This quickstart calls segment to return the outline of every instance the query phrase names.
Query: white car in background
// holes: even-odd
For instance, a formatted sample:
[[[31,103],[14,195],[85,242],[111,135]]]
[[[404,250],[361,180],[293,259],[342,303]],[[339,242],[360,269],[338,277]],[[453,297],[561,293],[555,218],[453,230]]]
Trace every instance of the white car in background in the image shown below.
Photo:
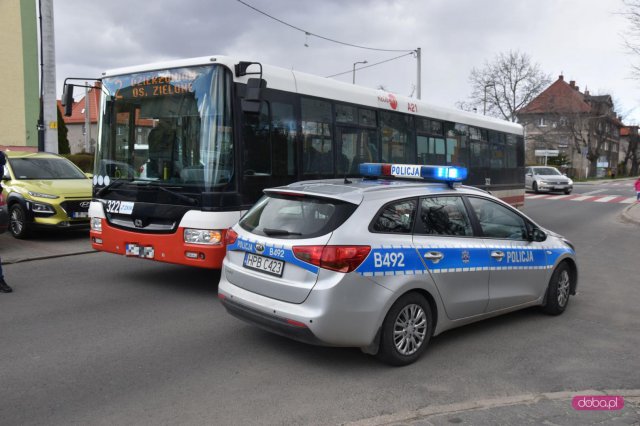
[[[554,167],[546,166],[533,166],[525,168],[525,189],[530,190],[536,193],[543,192],[561,191],[569,195],[573,189],[573,181]]]

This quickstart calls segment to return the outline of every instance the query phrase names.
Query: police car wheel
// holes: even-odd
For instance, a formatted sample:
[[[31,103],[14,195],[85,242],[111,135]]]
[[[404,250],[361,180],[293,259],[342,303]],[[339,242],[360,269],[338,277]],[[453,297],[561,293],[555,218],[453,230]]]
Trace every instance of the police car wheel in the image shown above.
[[[380,341],[380,347],[377,355],[379,359],[388,364],[399,366],[410,364],[417,360],[426,348],[433,332],[432,313],[428,301],[420,294],[412,292],[402,296],[396,301],[387,314],[382,326]]]
[[[572,275],[569,266],[566,262],[562,262],[556,269],[551,277],[547,291],[546,305],[543,308],[545,312],[551,315],[558,315],[564,312],[569,301],[572,281]]]

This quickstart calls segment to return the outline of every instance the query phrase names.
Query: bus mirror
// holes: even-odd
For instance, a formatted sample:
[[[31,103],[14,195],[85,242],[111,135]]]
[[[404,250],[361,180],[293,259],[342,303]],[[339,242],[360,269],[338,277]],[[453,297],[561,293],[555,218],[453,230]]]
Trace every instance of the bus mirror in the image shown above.
[[[256,78],[250,78],[247,83],[245,95],[241,102],[242,111],[245,113],[254,114],[258,114],[260,110],[261,96],[262,89],[266,88],[266,81],[262,79]]]
[[[65,84],[63,89],[63,93],[61,103],[64,107],[64,115],[68,117],[72,115],[73,101],[73,84]]]

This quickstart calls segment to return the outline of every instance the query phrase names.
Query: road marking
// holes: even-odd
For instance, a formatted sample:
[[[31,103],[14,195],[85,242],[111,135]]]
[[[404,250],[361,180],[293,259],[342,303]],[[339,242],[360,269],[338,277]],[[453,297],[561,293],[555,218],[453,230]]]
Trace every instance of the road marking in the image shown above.
[[[605,202],[609,202],[612,200],[616,198],[618,198],[618,196],[607,196],[599,198],[593,201],[603,203]]]
[[[547,198],[550,200],[557,200],[566,198],[570,197],[574,197],[571,195],[560,195],[556,196]]]
[[[637,201],[637,198],[635,197],[629,197],[619,202],[622,203],[631,204]]]
[[[584,193],[581,195],[591,195],[599,193],[604,192],[607,190],[605,189],[598,189],[600,190],[596,190],[589,192]]]
[[[575,198],[571,200],[574,201],[583,201],[587,199],[593,198],[595,197],[589,196],[580,196]]]
[[[529,199],[534,199],[545,198],[549,196],[548,194],[544,194],[540,195],[527,195],[526,197]]]

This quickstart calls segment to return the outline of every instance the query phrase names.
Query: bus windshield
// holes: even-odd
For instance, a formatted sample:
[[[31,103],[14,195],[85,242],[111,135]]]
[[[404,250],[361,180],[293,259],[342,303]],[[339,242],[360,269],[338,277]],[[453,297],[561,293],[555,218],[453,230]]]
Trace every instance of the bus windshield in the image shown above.
[[[100,130],[94,172],[94,184],[100,185],[119,180],[133,181],[167,187],[184,192],[194,193],[231,190],[233,171],[233,145],[231,103],[231,76],[227,68],[217,65],[176,68],[117,76],[103,79],[102,86]]]

